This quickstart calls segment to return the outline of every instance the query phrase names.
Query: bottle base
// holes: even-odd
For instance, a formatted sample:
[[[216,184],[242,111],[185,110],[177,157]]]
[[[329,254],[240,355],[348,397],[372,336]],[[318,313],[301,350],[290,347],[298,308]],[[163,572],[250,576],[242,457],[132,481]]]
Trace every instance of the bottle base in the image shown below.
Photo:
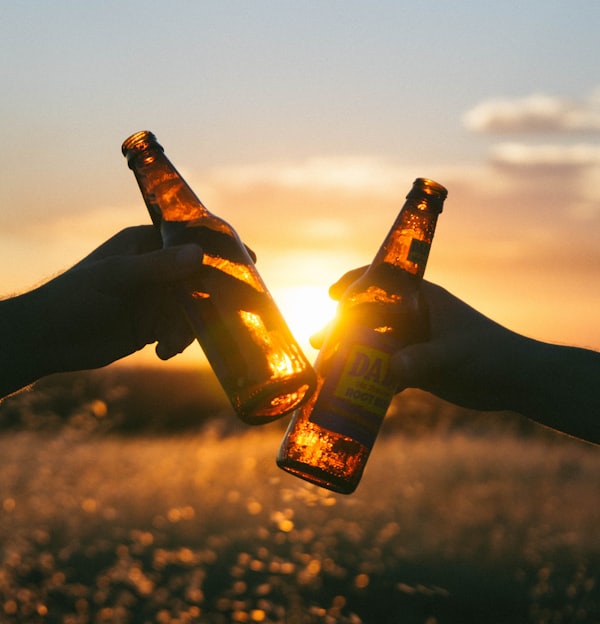
[[[240,419],[248,425],[260,425],[272,422],[295,410],[306,402],[312,394],[315,383],[305,383],[298,387],[298,381],[293,379],[286,382],[279,382],[262,387],[256,394],[248,393],[244,396],[239,395],[231,401]]]
[[[284,461],[278,458],[277,463],[278,467],[292,475],[318,486],[340,494],[347,495],[353,493],[356,489],[360,480],[360,478],[354,482],[350,482],[341,478],[337,478],[333,475],[325,471],[315,467],[291,460],[288,458]]]

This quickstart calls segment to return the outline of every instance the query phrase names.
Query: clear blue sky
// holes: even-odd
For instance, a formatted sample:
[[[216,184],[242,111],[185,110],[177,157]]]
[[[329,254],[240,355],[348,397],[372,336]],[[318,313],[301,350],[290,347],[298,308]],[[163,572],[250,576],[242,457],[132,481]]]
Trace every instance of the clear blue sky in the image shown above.
[[[232,222],[259,255],[259,266],[276,290],[302,285],[323,289],[339,272],[370,259],[416,175],[432,176],[449,187],[450,197],[439,228],[428,274],[499,320],[540,337],[599,346],[600,297],[593,294],[600,274],[598,235],[600,224],[600,77],[598,72],[600,3],[591,1],[466,2],[336,1],[111,1],[94,3],[14,1],[0,3],[1,112],[0,123],[0,282],[5,293],[29,286],[72,263],[120,227],[147,219],[133,179],[120,154],[121,140],[138,129],[153,129],[174,161],[211,208]],[[560,305],[561,291],[572,307],[567,328]]]

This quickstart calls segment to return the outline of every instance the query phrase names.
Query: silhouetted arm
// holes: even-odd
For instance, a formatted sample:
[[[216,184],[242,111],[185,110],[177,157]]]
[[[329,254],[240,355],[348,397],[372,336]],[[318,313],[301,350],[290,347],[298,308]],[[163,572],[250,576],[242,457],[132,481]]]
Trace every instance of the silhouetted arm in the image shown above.
[[[181,351],[194,339],[189,326],[169,290],[175,282],[197,275],[202,265],[202,250],[194,244],[162,250],[160,236],[153,226],[138,226],[121,231],[72,268],[38,288],[24,294],[0,301],[0,339],[3,347],[0,351],[0,396],[5,396],[51,373],[100,367],[134,352],[157,341],[156,353],[163,360]]]
[[[600,353],[586,349],[552,344],[531,339],[510,331],[484,316],[440,287],[424,281],[421,289],[430,323],[430,341],[421,344],[408,346],[397,353],[393,360],[394,372],[404,387],[419,387],[461,406],[483,410],[512,410],[554,429],[596,443],[600,443]]]

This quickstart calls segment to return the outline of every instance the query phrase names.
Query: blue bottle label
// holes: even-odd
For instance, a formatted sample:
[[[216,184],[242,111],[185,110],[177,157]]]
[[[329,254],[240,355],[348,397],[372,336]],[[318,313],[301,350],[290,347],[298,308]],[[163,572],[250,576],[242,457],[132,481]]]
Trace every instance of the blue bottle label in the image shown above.
[[[394,394],[394,384],[390,374],[390,349],[386,349],[388,340],[369,329],[363,328],[354,328],[350,338],[344,341],[328,365],[326,379],[309,418],[314,424],[355,440],[370,448],[374,442],[384,417]]]

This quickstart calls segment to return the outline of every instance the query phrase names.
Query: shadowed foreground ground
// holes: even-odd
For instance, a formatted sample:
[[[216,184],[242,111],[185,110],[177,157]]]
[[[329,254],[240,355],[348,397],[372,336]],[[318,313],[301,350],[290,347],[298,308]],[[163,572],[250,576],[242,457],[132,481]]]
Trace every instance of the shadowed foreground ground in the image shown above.
[[[68,622],[345,623],[420,624],[600,622],[600,455],[596,448],[556,436],[534,435],[509,427],[481,435],[481,421],[473,427],[451,425],[470,415],[449,415],[448,407],[419,395],[406,397],[413,413],[418,408],[424,422],[439,424],[420,432],[413,422],[409,436],[392,423],[377,445],[362,484],[349,498],[315,488],[279,471],[273,462],[283,428],[279,422],[260,429],[238,428],[219,397],[208,403],[212,416],[193,428],[181,415],[193,407],[181,394],[161,405],[147,388],[140,397],[138,384],[93,383],[70,378],[52,382],[0,406],[0,419],[8,430],[0,436],[0,622]],[[152,404],[154,409],[147,428],[130,426]],[[172,415],[177,433],[156,430]],[[127,425],[127,412],[143,406]],[[169,395],[166,387],[155,393]]]

